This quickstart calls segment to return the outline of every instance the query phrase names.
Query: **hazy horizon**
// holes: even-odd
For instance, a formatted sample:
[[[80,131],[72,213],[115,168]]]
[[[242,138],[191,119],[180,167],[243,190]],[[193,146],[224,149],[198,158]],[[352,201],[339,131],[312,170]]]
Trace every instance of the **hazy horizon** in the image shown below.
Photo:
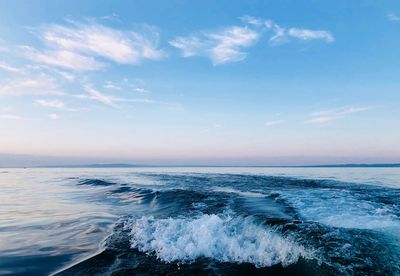
[[[209,1],[193,2],[171,1],[145,1],[100,3],[93,1],[1,1],[0,9],[0,153],[4,153],[2,162],[12,162],[13,158],[5,159],[5,155],[37,156],[17,162],[49,162],[53,164],[69,162],[100,163],[117,162],[163,164],[291,165],[353,163],[400,163],[400,93],[398,48],[400,44],[400,4],[395,1],[379,2],[317,1],[253,1]]]
[[[209,157],[186,159],[121,159],[114,159],[94,157],[90,158],[65,156],[44,156],[16,154],[0,154],[0,168],[15,167],[68,166],[103,165],[122,164],[144,166],[315,166],[361,164],[399,164],[397,158],[391,161],[375,159],[376,162],[370,162],[370,159],[338,158],[323,156],[316,156],[306,157],[302,156],[272,157],[260,157],[256,158],[252,157],[221,158]]]

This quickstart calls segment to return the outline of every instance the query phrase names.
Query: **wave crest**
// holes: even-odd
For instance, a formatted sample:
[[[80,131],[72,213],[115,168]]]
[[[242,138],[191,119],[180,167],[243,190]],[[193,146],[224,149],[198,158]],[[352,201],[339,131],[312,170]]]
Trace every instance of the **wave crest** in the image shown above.
[[[285,266],[296,263],[301,258],[311,258],[311,254],[303,247],[295,243],[289,238],[284,237],[265,225],[259,224],[251,217],[244,218],[240,217],[233,218],[227,215],[205,214],[195,218],[178,218],[156,219],[151,216],[128,220],[124,227],[130,229],[131,247],[147,253],[153,253],[161,260],[167,262],[190,262],[200,258],[210,258],[222,262],[245,263],[251,263],[258,267],[268,267],[279,263]]]

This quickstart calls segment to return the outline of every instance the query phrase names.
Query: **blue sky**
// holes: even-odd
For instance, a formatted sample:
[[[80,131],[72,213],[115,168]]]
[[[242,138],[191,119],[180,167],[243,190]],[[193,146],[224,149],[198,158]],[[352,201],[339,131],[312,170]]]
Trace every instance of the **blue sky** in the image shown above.
[[[0,153],[57,156],[103,162],[131,162],[160,164],[309,164],[355,162],[399,162],[400,155],[400,2],[394,1],[292,1],[0,1]]]

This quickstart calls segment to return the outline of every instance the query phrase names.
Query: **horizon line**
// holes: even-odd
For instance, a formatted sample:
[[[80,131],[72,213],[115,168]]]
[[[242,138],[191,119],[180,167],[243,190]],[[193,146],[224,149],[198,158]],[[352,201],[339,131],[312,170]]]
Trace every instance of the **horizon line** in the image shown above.
[[[61,164],[53,165],[24,166],[0,166],[0,168],[27,168],[31,169],[38,168],[133,168],[156,167],[216,167],[225,168],[247,168],[290,168],[329,168],[352,167],[400,167],[400,162],[398,163],[354,163],[332,164],[323,164],[301,165],[216,165],[210,164],[206,165],[202,164],[172,164],[168,165],[158,164],[142,164],[120,163],[96,163],[82,164],[60,165]]]

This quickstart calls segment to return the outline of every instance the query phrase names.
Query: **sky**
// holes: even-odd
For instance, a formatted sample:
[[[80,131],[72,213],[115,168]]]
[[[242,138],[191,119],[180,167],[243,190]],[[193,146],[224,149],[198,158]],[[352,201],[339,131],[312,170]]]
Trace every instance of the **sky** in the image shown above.
[[[0,158],[41,156],[41,162],[61,163],[76,162],[125,162],[143,164],[287,165],[347,163],[400,163],[400,1],[299,0],[261,1],[150,1],[77,1],[1,0],[0,5],[0,154]]]

